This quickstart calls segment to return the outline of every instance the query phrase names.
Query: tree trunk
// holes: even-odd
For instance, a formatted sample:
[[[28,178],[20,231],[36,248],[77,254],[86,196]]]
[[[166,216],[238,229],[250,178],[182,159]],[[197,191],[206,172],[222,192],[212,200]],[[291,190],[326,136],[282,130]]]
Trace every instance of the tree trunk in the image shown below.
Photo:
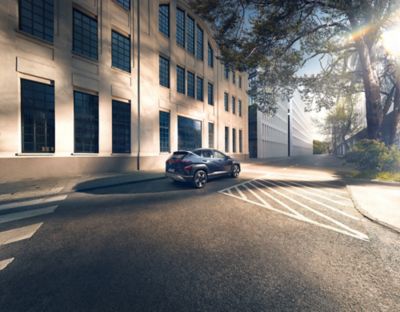
[[[393,118],[392,123],[390,126],[389,141],[389,145],[391,145],[395,142],[398,126],[400,122],[400,83],[397,79],[396,84],[396,88],[393,105]]]

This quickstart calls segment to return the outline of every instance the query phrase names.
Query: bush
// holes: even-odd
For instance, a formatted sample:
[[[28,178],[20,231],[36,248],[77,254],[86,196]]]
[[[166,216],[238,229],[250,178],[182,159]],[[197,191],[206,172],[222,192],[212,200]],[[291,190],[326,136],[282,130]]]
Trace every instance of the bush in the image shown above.
[[[400,152],[398,148],[394,146],[388,147],[382,142],[375,140],[362,140],[355,145],[352,152],[349,152],[346,156],[346,161],[356,163],[359,169],[364,170],[373,170],[377,172],[386,171],[396,171],[400,170]]]

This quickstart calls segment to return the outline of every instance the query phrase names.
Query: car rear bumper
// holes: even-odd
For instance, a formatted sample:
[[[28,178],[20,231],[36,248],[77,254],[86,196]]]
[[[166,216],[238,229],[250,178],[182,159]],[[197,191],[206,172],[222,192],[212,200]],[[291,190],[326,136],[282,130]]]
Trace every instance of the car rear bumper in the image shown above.
[[[185,182],[190,181],[194,178],[191,176],[186,176],[181,174],[175,173],[167,172],[165,173],[166,177],[170,178],[176,181]]]

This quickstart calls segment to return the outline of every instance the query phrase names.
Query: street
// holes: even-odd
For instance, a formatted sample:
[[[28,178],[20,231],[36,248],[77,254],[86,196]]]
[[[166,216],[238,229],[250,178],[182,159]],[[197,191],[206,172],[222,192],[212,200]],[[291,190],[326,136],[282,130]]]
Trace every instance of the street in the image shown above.
[[[32,199],[0,204],[0,311],[11,311],[400,311],[400,253],[399,234],[367,220],[356,210],[344,183],[335,175],[337,168],[322,156],[244,165],[239,179],[221,178],[210,181],[204,189],[195,189],[190,185],[174,183],[167,179],[108,187],[64,194],[61,189],[54,188],[54,193]]]

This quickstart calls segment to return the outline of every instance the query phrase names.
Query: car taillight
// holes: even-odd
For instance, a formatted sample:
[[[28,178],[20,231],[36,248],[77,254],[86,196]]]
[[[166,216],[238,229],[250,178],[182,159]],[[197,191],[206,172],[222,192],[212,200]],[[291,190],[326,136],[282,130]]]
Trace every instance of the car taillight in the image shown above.
[[[190,165],[186,166],[184,168],[185,171],[191,171],[192,170],[192,166]]]

